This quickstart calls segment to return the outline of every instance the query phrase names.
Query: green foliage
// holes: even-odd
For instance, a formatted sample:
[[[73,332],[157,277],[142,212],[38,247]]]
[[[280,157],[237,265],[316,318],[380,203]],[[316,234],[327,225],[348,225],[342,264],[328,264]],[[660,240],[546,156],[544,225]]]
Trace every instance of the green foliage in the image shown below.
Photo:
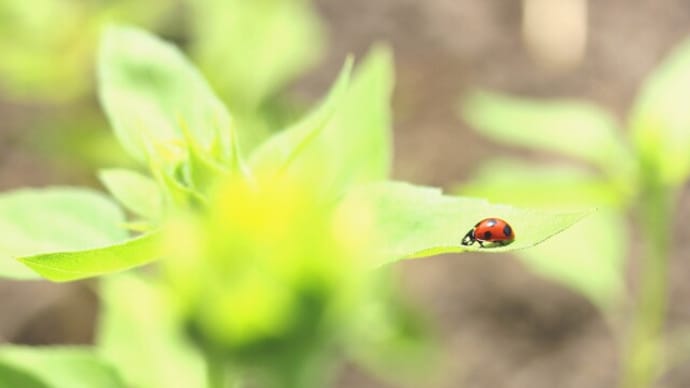
[[[622,140],[616,120],[607,112],[598,107],[584,102],[568,100],[542,101],[511,97],[497,93],[477,92],[464,101],[462,110],[463,116],[470,124],[484,135],[499,142],[565,154],[585,161],[599,167],[604,171],[614,175],[626,172],[630,169],[631,155]]]
[[[41,381],[41,380],[24,371],[13,366],[10,366],[0,362],[0,386],[7,387],[37,388],[49,388],[49,386]]]
[[[231,158],[231,131],[229,114],[194,66],[172,45],[165,43],[143,31],[128,27],[110,27],[105,33],[100,51],[98,69],[101,101],[118,139],[131,156],[143,162],[151,157],[150,153],[168,151],[174,154],[165,156],[175,161],[174,149],[170,150],[160,148],[184,141],[183,126],[187,127],[197,143],[206,148],[218,147],[219,153],[218,158]]]
[[[0,350],[0,383],[3,387],[32,388],[125,388],[126,386],[115,369],[108,365],[89,348],[75,347],[40,347],[2,346]]]
[[[167,258],[162,264],[181,311],[186,315],[202,343],[214,344],[241,361],[246,358],[305,357],[312,351],[310,344],[322,341],[321,336],[330,334],[322,326],[338,324],[358,290],[364,273],[360,269],[367,242],[365,237],[356,237],[362,231],[353,213],[335,213],[328,207],[318,206],[313,188],[282,179],[254,186],[240,181],[229,181],[213,194],[207,211],[201,214],[183,215],[168,225],[165,244]],[[303,342],[304,349],[298,350],[298,342]]]
[[[469,196],[489,199],[494,202],[503,203],[510,203],[518,206],[546,208],[577,209],[587,208],[595,205],[622,209],[630,203],[631,198],[611,181],[585,168],[577,166],[557,164],[547,165],[537,165],[516,159],[496,159],[492,158],[479,166],[473,174],[472,179],[459,185],[455,190]]]
[[[600,209],[597,213],[580,222],[564,233],[531,249],[519,253],[524,263],[537,273],[566,285],[581,293],[604,310],[608,310],[616,306],[624,295],[624,262],[628,232],[625,226],[625,218],[620,212]]]
[[[248,151],[257,146],[279,127],[283,127],[286,123],[279,113],[286,103],[280,96],[281,89],[291,80],[299,75],[320,57],[325,34],[315,11],[308,0],[189,0],[191,36],[190,51],[232,112],[240,134],[239,139],[243,150]]]
[[[155,179],[165,194],[164,205],[172,208],[205,206],[214,181],[224,180],[227,174],[246,176],[231,128],[218,122],[227,122],[230,118],[201,77],[174,47],[138,30],[124,27],[112,27],[105,34],[99,66],[103,90],[101,97],[120,140],[133,156],[146,159]],[[356,184],[385,179],[390,165],[390,116],[388,102],[390,98],[392,77],[391,57],[385,49],[378,48],[359,66],[351,85],[348,81],[350,65],[346,64],[338,80],[321,107],[285,132],[274,135],[252,155],[252,171],[264,185],[283,176],[318,189],[320,202],[331,203]],[[425,198],[433,208],[421,207],[408,186],[391,184],[371,199],[383,235],[391,237],[377,262],[388,262],[407,257],[466,250],[458,244],[462,234],[482,216],[503,216],[510,219],[522,236],[514,244],[490,251],[510,250],[533,245],[564,228],[579,218],[582,213],[553,217],[537,212],[491,206],[480,201],[449,199],[430,189],[418,189],[432,194]],[[155,238],[153,234],[111,246],[107,245],[74,252],[70,250],[25,257],[23,262],[50,279],[64,281],[116,271],[156,259]],[[126,207],[149,218],[160,214],[154,182],[128,172],[116,170],[104,173],[104,182]],[[408,228],[423,222],[424,233]]]
[[[392,89],[392,60],[389,52],[381,46],[374,49],[359,67],[350,86],[349,79],[350,66],[348,61],[323,104],[308,116],[290,128],[271,137],[252,154],[251,165],[257,171],[268,174],[272,170],[304,179],[314,172],[314,166],[320,166],[317,174],[311,176],[322,189],[324,198],[337,198],[351,184],[384,179],[388,176],[390,167],[390,121],[389,102]]]
[[[546,243],[518,254],[535,271],[571,287],[582,293],[608,313],[624,311],[632,317],[623,359],[622,386],[628,388],[650,387],[659,375],[661,347],[667,301],[668,256],[670,251],[675,199],[680,187],[687,182],[690,171],[690,114],[684,105],[690,89],[690,41],[686,41],[652,73],[637,98],[628,123],[632,148],[618,132],[609,116],[596,107],[574,102],[541,102],[489,93],[478,93],[468,98],[461,109],[465,119],[482,133],[497,141],[574,156],[599,167],[605,174],[576,173],[558,168],[552,170],[517,164],[495,164],[485,167],[478,177],[458,190],[463,194],[472,193],[501,199],[512,198],[509,202],[531,206],[537,203],[554,208],[600,207],[598,214]],[[628,311],[623,283],[623,260],[627,235],[626,210],[635,213],[642,235],[645,255],[640,264],[640,291],[633,311]]]
[[[93,81],[89,75],[94,53],[101,27],[106,22],[115,20],[154,25],[171,3],[165,0],[144,1],[128,0],[113,2],[98,2],[43,0],[28,2],[21,0],[2,0],[0,4],[0,50],[2,57],[0,64],[0,78],[2,78],[3,92],[9,93],[12,97],[57,100],[70,99],[85,93]]]
[[[19,0],[3,0],[0,4],[0,50],[3,54],[0,70],[4,92],[14,97],[35,99],[70,100],[85,94],[92,85],[92,77],[86,76],[92,69],[94,53],[102,27],[110,23],[130,23],[154,29],[169,28],[166,24],[181,26],[188,25],[190,30],[183,39],[190,43],[192,54],[232,108],[253,120],[264,120],[258,113],[259,106],[293,78],[297,76],[318,59],[322,50],[324,33],[317,15],[308,0],[264,0],[247,2],[238,0],[186,0],[181,3],[189,12],[179,15],[175,13],[175,7],[182,5],[168,0],[100,2],[67,2],[59,0],[40,0],[30,3]],[[185,34],[183,27],[166,33]]]
[[[99,175],[100,179],[111,194],[116,199],[128,210],[134,214],[148,220],[158,220],[162,215],[162,198],[160,190],[157,184],[154,180],[132,170],[120,169],[108,169],[100,171]]]
[[[394,287],[395,283],[381,276],[372,286],[369,299],[362,303],[352,320],[351,334],[347,346],[348,355],[357,363],[385,381],[391,381],[394,386],[410,387],[429,384],[429,379],[438,368],[440,357],[437,338],[433,335],[433,328],[423,314],[423,311],[410,303],[407,297],[400,295]]]
[[[104,306],[100,316],[96,343],[99,354],[120,372],[130,388],[147,388],[206,387],[203,360],[182,334],[175,316],[173,306],[165,289],[149,278],[127,273],[102,279],[100,295]]]
[[[375,292],[382,264],[408,258],[463,251],[500,252],[533,246],[577,222],[587,211],[556,213],[491,204],[482,200],[443,196],[439,190],[386,181],[390,172],[390,101],[393,78],[392,54],[385,48],[377,46],[355,70],[350,83],[352,63],[349,59],[322,104],[310,114],[257,147],[246,166],[239,150],[239,139],[248,129],[233,126],[228,112],[196,70],[173,45],[131,27],[110,27],[104,35],[98,63],[101,101],[117,136],[128,154],[149,168],[150,177],[128,170],[106,170],[100,175],[107,188],[133,214],[144,219],[145,234],[126,239],[124,218],[118,208],[106,201],[118,218],[102,216],[94,224],[118,231],[111,240],[97,239],[91,245],[22,252],[20,261],[45,278],[60,282],[107,274],[142,265],[162,257],[158,280],[119,276],[104,284],[105,311],[98,343],[102,354],[121,369],[128,384],[135,386],[197,386],[201,383],[199,351],[209,368],[208,385],[225,386],[225,366],[230,362],[243,374],[260,370],[258,377],[273,385],[304,388],[322,386],[333,362],[328,350],[350,347],[360,317],[388,331],[389,337],[373,335],[362,343],[385,345],[395,353],[410,354],[423,348],[413,340],[422,330],[403,309],[389,309],[390,314],[369,314],[364,306],[381,299]],[[487,249],[459,245],[463,235],[480,219],[491,216],[507,218],[516,230],[517,240],[509,246]],[[277,76],[255,92],[258,101],[280,83]],[[85,218],[100,216],[81,201],[78,206]],[[237,9],[251,12],[273,3],[256,2]],[[145,351],[128,348],[134,331]],[[39,222],[32,218],[22,231],[31,236]],[[184,328],[196,347],[192,352],[181,335]],[[33,205],[30,212],[53,212],[57,210]],[[73,231],[58,223],[59,230],[58,237]],[[62,210],[73,210],[60,203],[47,203]],[[79,243],[91,235],[79,230]],[[16,211],[21,204],[8,206],[8,213]],[[151,322],[137,328],[144,316]],[[271,20],[277,28],[286,21]]]
[[[125,239],[127,234],[124,228],[124,216],[118,207],[104,196],[91,190],[71,188],[50,188],[46,189],[26,189],[9,192],[0,195],[0,276],[24,279],[37,277],[15,259],[43,253],[73,251],[87,249],[119,242]]]
[[[554,213],[543,211],[523,209],[502,205],[493,205],[484,200],[441,195],[440,189],[410,185],[406,183],[387,182],[360,187],[351,193],[354,198],[372,206],[375,229],[381,231],[381,250],[375,265],[407,258],[422,257],[445,253],[470,251],[487,252],[497,252],[521,249],[533,246],[569,227],[587,214],[586,212]],[[462,246],[460,242],[465,233],[469,230],[480,220],[489,217],[498,217],[508,220],[515,231],[516,239],[511,245],[486,249],[477,246]]]
[[[102,246],[97,248],[74,251],[62,251],[32,255],[19,258],[21,262],[45,278],[54,281],[69,281],[102,275],[143,265],[160,258],[160,249],[158,245],[157,234],[149,233],[117,244]]]
[[[306,145],[288,168],[287,174],[304,175],[303,171],[312,171],[317,164],[321,171],[318,182],[326,198],[338,197],[350,187],[356,184],[387,179],[390,173],[391,155],[391,133],[390,102],[393,85],[393,67],[391,52],[383,47],[375,47],[358,67],[347,93],[330,123],[312,142]]]
[[[458,193],[465,195],[476,195],[516,205],[556,209],[574,209],[599,208],[600,212],[582,224],[534,249],[518,252],[518,256],[534,271],[581,292],[596,304],[605,309],[612,306],[622,294],[624,244],[627,226],[620,211],[630,204],[637,187],[634,154],[629,150],[610,115],[595,106],[575,101],[537,101],[484,92],[469,96],[462,108],[463,117],[483,134],[504,143],[549,151],[575,157],[598,167],[600,172],[592,172],[576,167],[554,166],[543,167],[513,160],[489,162],[468,182],[458,188]]]
[[[290,80],[315,62],[321,50],[323,32],[316,14],[306,0],[258,0],[254,1],[234,0],[189,0],[194,38],[192,48],[193,55],[234,112],[247,113],[255,111],[266,98],[274,94]]]
[[[352,65],[352,60],[348,58],[337,79],[320,105],[302,119],[288,128],[274,135],[268,139],[252,152],[250,160],[250,167],[255,171],[259,171],[263,174],[272,175],[283,173],[289,166],[320,133],[328,126],[347,93]]]
[[[685,103],[690,97],[690,39],[682,44],[650,76],[640,91],[630,116],[630,125],[635,146],[646,168],[652,168],[662,183],[674,186],[682,185],[690,175],[690,114]]]
[[[598,211],[563,233],[531,249],[516,252],[526,265],[537,273],[566,285],[580,292],[602,308],[606,309],[615,305],[623,294],[623,265],[627,235],[623,211],[630,202],[611,181],[580,168],[567,166],[536,166],[517,160],[500,160],[487,163],[478,170],[471,181],[459,186],[456,191],[463,194],[486,198],[494,201],[522,206],[556,209],[577,209],[599,207]]]

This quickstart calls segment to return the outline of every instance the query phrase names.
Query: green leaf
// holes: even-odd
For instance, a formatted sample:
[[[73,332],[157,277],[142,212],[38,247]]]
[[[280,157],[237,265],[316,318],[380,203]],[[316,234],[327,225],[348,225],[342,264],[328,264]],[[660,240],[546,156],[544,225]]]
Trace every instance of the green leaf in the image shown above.
[[[196,190],[190,186],[190,177],[186,172],[194,161],[190,160],[185,163],[180,159],[172,158],[166,160],[166,150],[155,150],[154,147],[146,146],[149,150],[149,161],[150,171],[160,187],[163,188],[163,207],[184,208],[193,204],[199,204],[205,201],[204,194]]]
[[[391,125],[390,102],[393,85],[393,62],[390,51],[384,47],[375,47],[355,72],[351,86],[333,118],[325,129],[295,157],[294,161],[288,168],[288,173],[300,176],[316,175],[324,197],[331,198],[340,196],[350,184],[383,180],[389,177],[391,162]]]
[[[538,100],[514,97],[490,92],[476,92],[464,100],[461,109],[461,114],[466,121],[482,134],[498,142],[560,153],[592,163],[613,176],[629,174],[633,161],[631,154],[622,141],[616,120],[607,112],[598,107],[584,102],[569,100]]]
[[[134,171],[125,169],[106,169],[100,171],[99,177],[108,190],[122,205],[133,213],[148,220],[155,220],[159,219],[162,213],[162,199],[160,189],[154,180],[146,176]]]
[[[34,273],[14,259],[19,257],[61,251],[72,251],[100,247],[124,240],[127,234],[123,227],[125,220],[121,210],[104,195],[90,190],[67,188],[48,188],[44,189],[24,189],[0,194],[0,276],[24,279],[37,277]]]
[[[147,160],[148,143],[155,145],[185,142],[180,126],[181,120],[186,124],[197,143],[209,148],[216,141],[220,142],[223,160],[228,161],[232,159],[231,131],[229,114],[194,66],[173,46],[143,31],[128,27],[109,27],[105,34],[100,49],[98,68],[101,101],[118,138],[128,152],[142,163]]]
[[[444,196],[439,189],[396,182],[386,182],[361,186],[351,191],[346,200],[360,201],[371,206],[375,230],[379,230],[381,240],[378,264],[396,261],[401,259],[422,257],[445,253],[473,251],[482,252],[502,252],[528,248],[538,244],[572,225],[589,213],[585,212],[555,213],[546,211],[491,204],[483,200],[459,197]],[[511,245],[489,248],[481,248],[477,245],[469,246],[461,245],[462,237],[480,220],[489,217],[499,217],[509,222],[515,231],[516,239]]]
[[[505,203],[517,206],[559,209],[579,209],[603,206],[624,208],[633,197],[629,187],[618,187],[611,182],[582,168],[560,165],[551,165],[547,166],[531,164],[520,160],[506,159],[488,160],[466,181],[456,187],[453,192],[459,195],[482,198],[498,203]],[[627,192],[619,192],[622,188]]]
[[[32,385],[1,385],[5,387],[30,388],[36,387],[57,388],[125,388],[126,386],[116,371],[97,356],[90,348],[80,347],[42,347],[2,346],[0,350],[0,365],[12,367],[17,371],[24,372],[33,378]],[[0,383],[3,378],[3,368],[0,368]]]
[[[534,272],[580,292],[605,311],[622,297],[623,284],[622,273],[625,254],[626,226],[622,213],[632,199],[632,192],[620,193],[617,187],[583,169],[561,166],[536,166],[513,160],[487,162],[476,176],[457,190],[460,194],[481,196],[489,200],[520,206],[556,209],[578,209],[597,207],[599,211],[583,220],[564,232],[535,247],[517,252],[518,257]]]
[[[650,163],[664,183],[679,184],[687,179],[690,173],[690,112],[687,108],[687,102],[690,97],[690,40],[686,40],[651,74],[639,93],[630,117],[630,123],[635,143],[645,163]]]
[[[157,233],[149,233],[114,245],[88,250],[42,254],[20,258],[19,260],[45,278],[54,281],[70,281],[112,273],[128,269],[146,264],[159,258],[159,245]]]
[[[328,124],[343,100],[347,91],[352,65],[352,60],[348,58],[335,82],[321,104],[304,118],[289,128],[274,135],[255,150],[251,156],[250,167],[257,172],[270,175],[285,171],[289,165],[318,135]]]
[[[401,387],[426,386],[429,380],[429,372],[439,365],[440,348],[431,326],[420,310],[402,295],[393,290],[394,282],[381,278],[371,284],[372,288],[368,293],[367,302],[359,304],[359,311],[352,316],[352,335],[347,341],[348,353],[357,364],[381,380]],[[385,277],[391,274],[380,271]]]
[[[33,388],[51,388],[36,377],[33,376],[29,373],[10,365],[6,365],[3,361],[0,361],[0,387],[10,387]]]
[[[192,45],[192,49],[201,66],[221,92],[230,106],[244,113],[255,110],[267,97],[276,92],[295,76],[314,63],[321,51],[324,36],[318,17],[308,0],[260,0],[256,1],[236,0],[188,0],[197,38]]]
[[[103,299],[103,311],[100,318],[96,343],[99,353],[118,369],[131,388],[151,388],[202,387],[206,386],[203,360],[196,350],[185,339],[182,328],[179,327],[170,302],[162,288],[140,276],[129,274],[122,274],[104,279],[101,283],[101,295]]]
[[[625,250],[628,234],[624,215],[618,211],[600,210],[595,214],[586,218],[566,231],[535,247],[517,252],[522,261],[535,272],[580,292],[605,311],[619,302],[624,290],[624,268]]]
[[[168,1],[143,2],[136,0],[126,0],[114,2],[67,2],[51,0],[38,0],[28,3],[22,0],[1,0],[0,5],[0,50],[2,57],[0,64],[0,75],[3,95],[11,99],[22,98],[28,101],[47,100],[64,102],[90,93],[93,80],[90,74],[98,36],[105,20],[123,20],[140,25],[153,25],[175,5]]]
[[[187,165],[188,179],[191,186],[201,193],[206,192],[211,188],[223,177],[229,175],[229,170],[215,161],[208,151],[203,149],[200,145],[195,142],[188,128],[184,125],[183,132],[188,144],[188,160]]]

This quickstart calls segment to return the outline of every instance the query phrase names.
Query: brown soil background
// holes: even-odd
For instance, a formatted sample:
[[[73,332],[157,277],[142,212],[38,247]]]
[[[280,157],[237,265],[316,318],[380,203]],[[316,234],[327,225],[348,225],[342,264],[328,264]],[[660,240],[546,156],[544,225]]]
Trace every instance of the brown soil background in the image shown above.
[[[324,91],[347,51],[362,55],[374,41],[387,41],[394,47],[398,77],[393,106],[395,118],[395,178],[412,182],[447,187],[466,178],[484,160],[495,155],[518,154],[546,162],[552,157],[498,146],[476,135],[455,116],[454,107],[461,92],[479,86],[531,96],[584,98],[610,109],[623,121],[641,81],[672,47],[690,35],[690,2],[679,0],[590,0],[588,46],[584,62],[569,73],[549,73],[534,63],[525,49],[520,34],[520,2],[503,0],[318,0],[317,7],[329,27],[331,47],[319,69],[294,85],[295,92],[314,98]],[[421,306],[438,328],[444,357],[433,380],[419,385],[425,387],[536,388],[605,388],[616,387],[619,361],[613,338],[596,310],[585,298],[530,273],[508,255],[469,255],[446,255],[398,264],[396,268],[407,296]],[[0,341],[36,344],[61,343],[88,343],[92,339],[98,301],[86,283],[59,285],[37,282],[0,281]],[[49,108],[0,102],[0,188],[94,182],[77,171],[60,169],[22,144],[23,131],[31,126],[36,115],[50,115]],[[686,194],[678,216],[672,265],[669,329],[683,328],[690,320],[689,253],[688,225],[683,216],[690,208]],[[393,387],[349,365],[339,377],[338,387]],[[690,388],[690,369],[688,364],[675,366],[662,378],[664,388]],[[631,255],[634,259],[637,246],[632,245]]]

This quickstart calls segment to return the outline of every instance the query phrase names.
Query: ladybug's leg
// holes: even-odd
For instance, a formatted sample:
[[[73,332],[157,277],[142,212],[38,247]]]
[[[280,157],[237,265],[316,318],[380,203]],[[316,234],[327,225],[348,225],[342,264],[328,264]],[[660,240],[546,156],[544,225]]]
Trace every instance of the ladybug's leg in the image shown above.
[[[484,242],[480,240],[475,240],[479,243],[480,247],[484,248]]]

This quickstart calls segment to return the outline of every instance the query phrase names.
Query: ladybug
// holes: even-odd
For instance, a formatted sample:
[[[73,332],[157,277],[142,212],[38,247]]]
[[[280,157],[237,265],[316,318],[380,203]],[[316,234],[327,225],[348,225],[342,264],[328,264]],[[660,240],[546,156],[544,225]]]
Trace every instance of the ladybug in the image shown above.
[[[487,218],[478,222],[464,237],[462,241],[462,245],[469,246],[473,245],[476,240],[483,249],[485,243],[490,243],[489,247],[493,245],[503,246],[512,243],[515,237],[512,227],[505,221],[499,218]]]

